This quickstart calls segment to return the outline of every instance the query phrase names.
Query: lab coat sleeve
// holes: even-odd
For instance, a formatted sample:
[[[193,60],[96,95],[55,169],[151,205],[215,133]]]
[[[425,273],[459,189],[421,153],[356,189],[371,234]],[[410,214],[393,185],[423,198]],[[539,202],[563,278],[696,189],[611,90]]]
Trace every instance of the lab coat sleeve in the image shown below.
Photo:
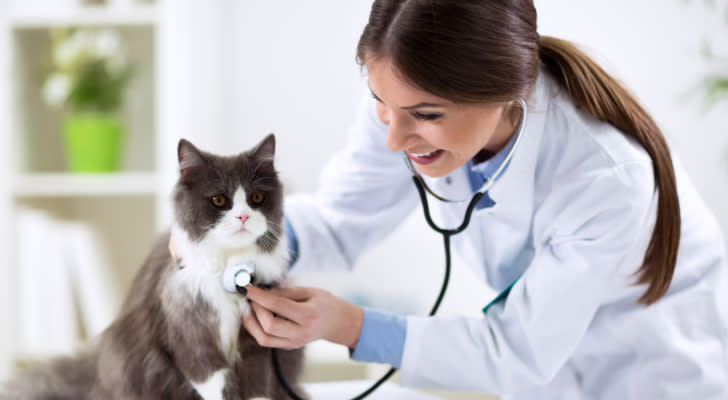
[[[374,100],[367,95],[350,130],[347,146],[330,160],[322,173],[318,191],[314,196],[303,194],[288,196],[285,201],[284,213],[297,239],[298,250],[293,269],[352,268],[358,256],[389,234],[415,207],[417,200],[416,190],[400,153],[392,153],[385,145],[387,129],[376,117]]]
[[[512,288],[506,299],[493,305],[481,319],[408,317],[401,372],[402,385],[424,388],[447,389],[505,394],[548,383],[574,353],[599,307],[611,290],[634,282],[633,274],[641,264],[654,224],[656,197],[654,190],[651,165],[647,161],[624,165],[618,165],[600,172],[564,180],[567,184],[547,196],[534,217],[534,239],[535,255],[525,272]]]

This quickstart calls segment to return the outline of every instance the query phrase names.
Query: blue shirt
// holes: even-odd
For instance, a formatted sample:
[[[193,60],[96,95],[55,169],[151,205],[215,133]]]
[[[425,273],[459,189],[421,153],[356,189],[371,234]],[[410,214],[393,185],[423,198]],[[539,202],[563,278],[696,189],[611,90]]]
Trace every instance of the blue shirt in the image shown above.
[[[363,306],[364,315],[362,327],[357,345],[350,353],[351,360],[389,364],[396,368],[400,368],[406,335],[406,317],[392,313],[380,311]],[[513,134],[506,146],[490,159],[475,164],[472,159],[466,163],[469,181],[473,193],[480,189],[485,181],[494,174],[503,161],[514,144],[517,135]],[[284,217],[284,228],[288,237],[291,265],[295,262],[298,256],[298,241],[289,221]],[[495,203],[486,192],[477,205],[477,209],[492,207]]]

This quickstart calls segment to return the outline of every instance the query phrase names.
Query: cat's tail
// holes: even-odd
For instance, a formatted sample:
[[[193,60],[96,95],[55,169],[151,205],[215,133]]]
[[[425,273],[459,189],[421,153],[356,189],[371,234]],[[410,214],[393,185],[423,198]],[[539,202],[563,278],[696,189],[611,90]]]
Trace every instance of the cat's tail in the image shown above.
[[[13,378],[7,382],[0,385],[0,400],[84,400],[89,398],[89,394],[96,379],[96,367],[98,356],[95,346],[80,350],[76,355],[59,357],[18,368]]]

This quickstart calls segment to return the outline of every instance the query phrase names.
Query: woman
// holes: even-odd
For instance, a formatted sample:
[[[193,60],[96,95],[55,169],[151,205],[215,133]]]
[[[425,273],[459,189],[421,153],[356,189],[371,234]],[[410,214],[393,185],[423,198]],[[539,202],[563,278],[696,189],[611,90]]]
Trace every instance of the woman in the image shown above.
[[[490,177],[498,180],[479,204],[468,229],[453,239],[454,246],[488,284],[504,292],[499,301],[486,309],[482,318],[403,317],[357,306],[316,288],[294,288],[266,292],[251,287],[247,293],[255,312],[245,317],[244,325],[263,346],[290,348],[321,338],[350,347],[354,360],[388,363],[400,369],[402,384],[414,387],[495,393],[509,399],[728,399],[728,362],[727,307],[726,259],[720,229],[681,169],[675,167],[658,126],[625,88],[568,42],[538,35],[533,0],[376,0],[358,46],[358,61],[366,69],[372,94],[355,121],[350,145],[328,165],[317,197],[289,197],[286,210],[287,231],[296,244],[294,269],[316,264],[351,266],[359,255],[388,233],[417,205],[417,193],[399,153],[404,151],[431,187],[445,197],[464,199]],[[490,176],[513,144],[523,115],[518,98],[528,105],[526,128],[517,150],[501,176]],[[459,223],[466,206],[436,203],[450,227]]]

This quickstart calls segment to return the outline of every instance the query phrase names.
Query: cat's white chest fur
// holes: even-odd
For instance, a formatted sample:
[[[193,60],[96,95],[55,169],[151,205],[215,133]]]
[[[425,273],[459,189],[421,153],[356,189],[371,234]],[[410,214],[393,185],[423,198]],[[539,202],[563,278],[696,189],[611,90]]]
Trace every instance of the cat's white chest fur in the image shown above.
[[[198,296],[209,305],[217,318],[220,343],[220,348],[231,365],[237,352],[238,336],[242,321],[242,316],[250,310],[249,305],[244,296],[227,292],[223,288],[221,282],[222,269],[214,264],[219,264],[214,262],[196,260],[185,265],[185,267],[176,272],[175,282],[191,296]]]
[[[281,280],[288,266],[286,254],[287,244],[284,238],[272,253],[266,253],[262,252],[254,246],[248,248],[223,251],[198,243],[184,242],[182,247],[184,256],[184,267],[174,271],[173,285],[185,291],[188,296],[198,296],[210,306],[218,321],[219,345],[229,364],[233,364],[238,354],[238,338],[242,323],[242,317],[251,310],[245,297],[238,293],[229,293],[223,288],[221,277],[225,267],[235,265],[243,261],[252,262],[255,266],[255,274],[257,282],[273,282]]]

